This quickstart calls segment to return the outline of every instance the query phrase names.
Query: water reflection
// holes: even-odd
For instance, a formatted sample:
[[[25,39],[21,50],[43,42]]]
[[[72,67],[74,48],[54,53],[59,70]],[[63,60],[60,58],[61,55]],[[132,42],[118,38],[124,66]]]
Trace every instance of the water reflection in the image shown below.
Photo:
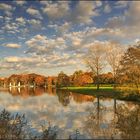
[[[38,88],[40,87],[32,88],[23,87],[21,88],[12,88],[6,89],[1,89],[0,93],[0,102],[1,100],[0,109],[1,110],[4,108],[12,112],[20,112],[25,113],[27,117],[31,123],[32,127],[37,131],[41,131],[40,123],[41,125],[45,121],[50,122],[50,123],[59,127],[61,131],[58,136],[58,138],[68,138],[69,134],[71,134],[77,130],[86,138],[93,138],[97,139],[101,138],[108,139],[115,138],[119,139],[120,138],[132,139],[140,138],[140,133],[139,135],[140,127],[140,105],[130,102],[119,101],[115,99],[111,99],[107,98],[97,97],[86,95],[78,94],[62,90],[57,90],[51,87],[47,88]]]
[[[46,88],[36,87],[31,88],[29,87],[8,87],[10,88],[6,88],[0,89],[0,92],[5,92],[9,93],[13,96],[20,96],[24,98],[26,98],[32,96],[39,96],[45,93],[49,94],[50,95],[56,95],[56,89],[50,87]]]
[[[8,87],[10,88],[0,89],[0,92],[5,92],[9,93],[13,96],[21,96],[23,98],[27,98],[33,96],[39,96],[45,94],[56,96],[58,96],[58,99],[60,103],[64,106],[67,106],[70,102],[70,100],[74,100],[77,103],[91,102],[95,100],[96,98],[94,96],[79,94],[71,92],[70,92],[63,90],[57,90],[56,92],[56,89],[51,87],[45,88],[37,87],[33,88],[27,87]]]
[[[97,139],[101,138],[102,139],[110,139],[117,138],[118,140],[117,134],[116,136],[117,130],[115,128],[115,118],[113,117],[114,115],[114,108],[111,107],[113,106],[107,106],[107,104],[110,105],[105,101],[104,103],[106,102],[106,105],[100,103],[100,99],[102,102],[102,99],[97,98],[97,101],[93,103],[93,106],[88,108],[87,112],[89,112],[89,114],[85,123],[85,130],[87,130],[88,134],[93,138]]]
[[[139,134],[140,130],[140,106],[138,105],[135,106],[135,107],[130,104],[128,108],[126,105],[122,106],[119,106],[117,113],[117,117],[116,128],[118,128],[121,134],[121,137],[124,139],[136,139],[140,138],[140,132]]]
[[[79,94],[70,92],[63,90],[57,90],[57,93],[56,93],[58,97],[59,102],[64,106],[66,106],[71,102],[69,101],[73,100],[77,103],[81,103],[79,104],[86,102],[92,102],[96,99],[94,98],[96,97],[92,96]]]

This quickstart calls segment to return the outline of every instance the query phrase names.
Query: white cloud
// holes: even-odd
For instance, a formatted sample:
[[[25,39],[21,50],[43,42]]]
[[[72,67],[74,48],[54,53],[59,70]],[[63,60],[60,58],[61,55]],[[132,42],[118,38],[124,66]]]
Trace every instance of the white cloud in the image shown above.
[[[59,26],[58,25],[58,30],[57,31],[62,33],[66,33],[69,29],[71,25],[70,23],[66,22],[65,23]]]
[[[5,17],[1,16],[0,15],[0,19],[3,19]]]
[[[15,56],[10,56],[12,57],[7,57],[6,56],[5,61],[10,63],[13,62],[18,62],[19,60],[19,58]]]
[[[6,17],[8,16],[4,17],[5,23],[10,23],[12,19],[11,17]]]
[[[66,22],[60,25],[54,24],[52,24],[48,25],[48,27],[56,30],[56,31],[59,35],[63,35],[64,33],[69,32],[70,26],[71,28],[71,23],[70,22]]]
[[[41,35],[37,35],[35,36],[31,39],[25,42],[28,47],[29,47],[27,51],[25,52],[31,54],[33,53],[37,55],[48,56],[53,54],[53,51],[61,51],[64,47],[65,49],[65,41],[64,39],[59,37],[60,38],[52,39],[45,37],[47,36]]]
[[[19,32],[18,28],[18,24],[14,23],[13,21],[12,23],[8,23],[6,24],[2,27],[0,28],[3,30],[9,32],[14,32],[12,33]]]
[[[42,45],[48,42],[47,41],[46,38],[47,40],[46,36],[38,35],[37,35],[35,36],[31,39],[25,42],[28,46],[29,47],[34,47],[40,44],[42,44]]]
[[[138,43],[140,42],[140,39],[136,38],[138,39],[134,39],[136,40],[133,42]]]
[[[19,0],[15,1],[17,5],[24,6],[22,5],[26,4],[26,1],[24,0],[20,1],[22,0]]]
[[[70,12],[69,20],[74,23],[79,23],[81,24],[86,23],[90,23],[92,22],[92,18],[95,16],[98,16],[99,14],[97,10],[95,9],[101,5],[97,5],[99,4],[93,1],[79,1],[75,8],[72,12],[71,14]]]
[[[81,45],[81,39],[77,38],[73,39],[73,44],[74,46],[78,46]]]
[[[108,20],[106,24],[107,26],[111,28],[115,27],[119,28],[120,27],[124,24],[125,24],[125,17],[123,16],[115,16],[111,18],[108,18]]]
[[[115,4],[115,8],[123,8],[127,7],[127,6],[129,2],[130,1],[117,1]]]
[[[10,44],[6,44],[5,47],[10,48],[21,48],[21,45],[14,43],[8,43]]]
[[[68,1],[59,1],[54,3],[49,1],[50,2],[42,1],[41,0],[41,4],[45,5],[44,6],[42,9],[43,13],[47,14],[49,18],[51,18],[53,20],[59,19],[61,18],[66,19],[67,22],[76,23],[84,24],[85,23],[91,23],[94,16],[98,16],[99,15],[99,11],[98,8],[103,5],[101,1],[78,1],[78,2],[72,10],[70,10],[70,2]]]
[[[112,37],[116,38],[118,37],[122,37],[124,36],[123,32],[119,29],[105,28],[104,28],[88,27],[83,30],[76,32],[68,33],[63,36],[70,41],[70,40],[74,43],[75,41],[82,42],[79,45],[80,49],[83,45],[83,44],[90,43],[88,42],[92,42],[98,37],[99,39],[99,37],[103,38],[101,37],[106,37],[107,39],[107,37],[111,39]]]
[[[4,57],[3,59],[0,63],[2,65],[1,69],[10,70],[19,70],[17,71],[23,70],[27,70],[28,68],[30,71],[33,66],[36,67],[37,65],[38,64],[43,62],[41,58],[39,57],[30,56],[26,57],[25,55],[25,57],[9,56],[8,57]]]
[[[42,69],[51,68],[63,67],[70,66],[77,64],[79,62],[76,58],[76,56],[74,60],[73,57],[69,54],[65,53],[61,53],[61,54],[56,52],[52,52],[52,55],[51,55],[44,57],[41,55],[35,55],[33,54],[27,57],[25,56],[26,57],[21,57],[13,56],[5,57],[0,63],[2,65],[1,69],[12,70],[10,69],[17,70],[28,70],[30,73],[32,67],[38,67]]]
[[[43,19],[39,11],[40,10],[38,10],[34,8],[30,8],[32,7],[29,8],[25,11],[36,18],[41,19]]]
[[[22,57],[12,56],[8,56],[10,57],[6,57],[5,60],[6,62],[10,63],[17,62],[15,63],[20,62],[21,62],[24,63],[22,62],[26,63],[39,62],[41,61],[37,58],[33,57]]]
[[[106,4],[104,8],[104,12],[106,13],[110,13],[112,9],[111,8],[109,4]]]
[[[8,16],[12,16],[12,11],[16,8],[11,6],[11,5],[3,3],[0,3],[0,10],[4,10],[4,13]]]
[[[33,19],[29,19],[31,20],[27,20],[29,24],[30,24],[36,27],[37,26],[41,26],[41,21],[39,20]]]
[[[40,4],[44,5],[48,5],[49,3],[49,1],[40,1]]]
[[[26,52],[27,53],[34,53],[38,55],[42,55],[49,54],[52,52],[54,47],[56,47],[56,41],[52,39],[49,39],[45,36],[41,35],[37,35],[35,36],[31,39],[27,41],[26,42],[26,43],[29,48]]]
[[[4,3],[0,3],[0,10],[4,10],[11,11],[12,10],[12,6]]]
[[[39,63],[37,65],[41,67],[53,68],[54,67],[63,67],[72,65],[76,65],[80,60],[78,59],[82,57],[82,56],[79,51],[79,55],[78,52],[72,53],[66,48],[71,47],[71,45],[69,46],[67,46],[66,40],[64,38],[60,37],[56,37],[55,39],[51,39],[46,36],[42,35],[37,35],[30,39],[31,40],[26,41],[26,45],[28,46],[28,50],[24,53],[27,53],[34,56],[42,58],[43,61],[42,61]],[[79,46],[78,41],[80,41],[80,38],[79,40],[77,39],[74,40],[74,38],[73,38],[74,42],[73,42],[75,46]],[[79,48],[78,47],[77,50],[80,49],[80,46]],[[74,51],[76,50],[76,48],[75,47],[75,50],[71,50]],[[43,62],[42,64],[41,62]]]
[[[134,24],[139,24],[140,20],[140,15],[139,17],[140,9],[140,1],[134,1],[130,3],[129,8],[125,13],[126,18],[127,18],[130,20],[128,21],[131,25],[131,23]]]
[[[16,20],[19,24],[24,26],[26,23],[25,19],[22,17],[18,17],[20,18],[16,18]]]
[[[10,17],[12,16],[12,12],[10,11],[5,11],[5,14]]]
[[[47,2],[40,2],[46,5],[45,6],[45,7],[42,8],[42,11],[50,17],[48,18],[54,19],[58,19],[63,17],[67,15],[69,10],[69,2],[67,1],[58,1],[57,3]]]
[[[115,17],[109,18],[107,23],[105,24],[109,27],[116,29],[120,29],[123,33],[127,39],[129,38],[133,39],[131,38],[135,38],[139,37],[140,31],[139,25],[140,21],[140,15],[139,17],[140,9],[140,1],[132,1],[127,4],[129,4],[129,8],[126,10],[125,11],[123,14],[117,17]]]
[[[96,1],[95,2],[96,7],[98,7],[102,6],[102,1],[100,0]]]

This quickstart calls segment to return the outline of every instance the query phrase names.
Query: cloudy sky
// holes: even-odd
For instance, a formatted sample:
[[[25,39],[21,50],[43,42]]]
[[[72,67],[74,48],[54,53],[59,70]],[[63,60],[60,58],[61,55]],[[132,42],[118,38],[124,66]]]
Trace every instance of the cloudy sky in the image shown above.
[[[46,1],[0,1],[0,76],[6,76],[15,73],[22,73],[33,72],[42,74],[47,75],[55,75],[62,71],[69,74],[78,69],[86,70],[83,60],[85,53],[91,44],[97,43],[101,44],[105,44],[111,41],[116,41],[123,45],[128,45],[133,43],[139,40],[140,36],[140,30],[139,26],[140,20],[140,1],[130,2],[132,1],[54,1],[56,2]]]

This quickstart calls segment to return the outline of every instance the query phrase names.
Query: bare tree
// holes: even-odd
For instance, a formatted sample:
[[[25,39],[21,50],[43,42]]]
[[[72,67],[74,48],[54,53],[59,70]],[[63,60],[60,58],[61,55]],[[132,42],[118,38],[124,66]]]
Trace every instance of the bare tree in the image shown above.
[[[97,80],[96,79],[97,90],[99,90],[100,83],[99,79],[99,75],[100,75],[104,66],[104,46],[101,44],[100,44],[96,43],[98,44],[93,44],[89,49],[85,59],[87,65],[91,70],[94,74],[96,76]]]
[[[124,50],[119,43],[115,42],[109,42],[109,43],[106,49],[106,57],[107,61],[110,66],[112,70],[114,81],[114,86],[116,82],[116,73],[119,66],[119,63],[123,54],[124,54]]]

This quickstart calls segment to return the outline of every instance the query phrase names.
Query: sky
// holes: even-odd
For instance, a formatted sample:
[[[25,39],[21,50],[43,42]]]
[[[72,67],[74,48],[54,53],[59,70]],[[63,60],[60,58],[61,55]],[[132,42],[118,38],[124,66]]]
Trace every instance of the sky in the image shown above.
[[[83,70],[87,70],[86,66],[83,59],[89,47],[93,44],[100,44],[105,45],[111,41],[116,41],[120,43],[122,47],[126,45],[130,45],[140,40],[140,30],[139,26],[140,20],[140,1],[80,1],[34,1],[26,1],[22,0],[12,1],[8,1],[0,1],[0,77],[10,75],[16,73],[36,73],[46,75],[57,75],[60,71],[64,71],[67,74],[72,74],[76,70],[82,69]]]

